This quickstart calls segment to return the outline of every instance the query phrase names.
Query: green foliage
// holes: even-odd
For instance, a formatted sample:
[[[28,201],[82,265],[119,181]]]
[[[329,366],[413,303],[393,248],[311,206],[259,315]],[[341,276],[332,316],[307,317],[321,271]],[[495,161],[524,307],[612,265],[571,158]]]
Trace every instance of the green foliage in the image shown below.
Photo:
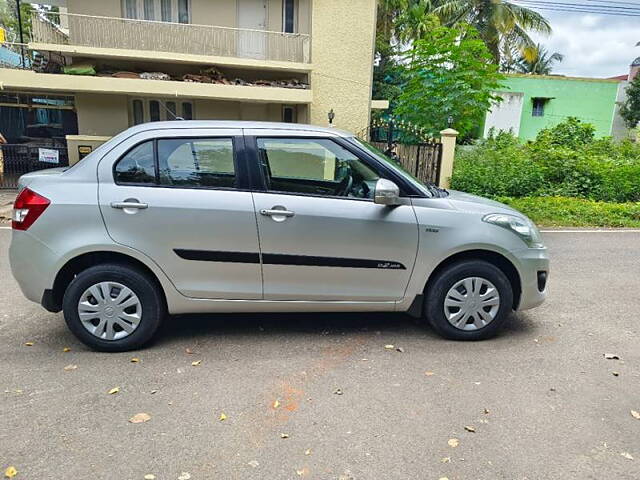
[[[636,228],[640,227],[640,203],[610,203],[576,198],[560,197],[526,197],[520,198],[502,197],[497,200],[509,205],[525,214],[540,226],[555,227],[582,227],[586,226],[605,227],[623,227]]]
[[[609,138],[594,139],[593,127],[571,118],[557,126],[541,131],[535,141],[524,144],[511,134],[502,132],[478,143],[472,148],[460,148],[456,158],[452,180],[452,188],[490,197],[564,196],[611,202],[640,202],[640,145],[629,141],[615,142]]]
[[[627,99],[620,106],[620,114],[624,120],[627,127],[631,129],[637,127],[640,122],[640,75],[636,75],[634,79],[626,89]]]
[[[423,35],[404,56],[408,64],[405,76],[406,80],[403,90],[398,99],[398,103],[395,113],[403,119],[423,128],[431,134],[435,134],[447,126],[451,116],[454,128],[464,136],[476,128],[493,101],[499,101],[493,93],[498,88],[503,77],[499,72],[487,47],[479,37],[476,30],[466,25],[453,28],[435,26]]]
[[[6,29],[9,34],[10,41],[15,42],[20,42],[17,14],[16,4],[14,0],[0,0],[0,26]],[[20,11],[21,15],[24,42],[28,43],[31,38],[32,27],[31,22],[31,17],[34,7],[29,3],[21,3]]]

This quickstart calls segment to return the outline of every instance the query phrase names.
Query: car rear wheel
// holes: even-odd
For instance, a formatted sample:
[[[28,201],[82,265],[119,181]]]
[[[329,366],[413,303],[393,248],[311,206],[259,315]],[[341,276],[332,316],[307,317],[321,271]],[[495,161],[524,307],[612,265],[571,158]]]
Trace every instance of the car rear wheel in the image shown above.
[[[444,337],[455,340],[480,340],[494,336],[507,320],[513,306],[513,291],[508,278],[498,267],[481,260],[469,260],[454,264],[441,271],[430,284],[426,294],[425,315],[434,330]]]
[[[105,264],[89,268],[78,274],[68,286],[63,299],[63,308],[65,320],[69,328],[79,340],[95,350],[112,352],[132,350],[142,346],[151,340],[158,329],[165,315],[164,303],[158,286],[145,274],[134,268],[116,264]]]

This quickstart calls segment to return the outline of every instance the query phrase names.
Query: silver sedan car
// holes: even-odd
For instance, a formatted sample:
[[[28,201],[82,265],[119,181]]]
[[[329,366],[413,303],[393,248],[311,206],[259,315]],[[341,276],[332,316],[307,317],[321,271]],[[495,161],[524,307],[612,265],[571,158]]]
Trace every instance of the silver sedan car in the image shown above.
[[[52,312],[63,311],[68,328],[84,343],[101,351],[120,351],[138,348],[152,339],[166,315],[208,312],[316,312],[395,311],[425,318],[440,335],[455,340],[480,340],[494,335],[507,320],[511,311],[533,308],[544,301],[550,262],[536,226],[524,215],[498,202],[421,183],[377,150],[348,133],[309,125],[243,122],[183,121],[139,125],[117,135],[71,168],[30,173],[20,178],[21,190],[15,202],[10,257],[12,271],[25,296]]]

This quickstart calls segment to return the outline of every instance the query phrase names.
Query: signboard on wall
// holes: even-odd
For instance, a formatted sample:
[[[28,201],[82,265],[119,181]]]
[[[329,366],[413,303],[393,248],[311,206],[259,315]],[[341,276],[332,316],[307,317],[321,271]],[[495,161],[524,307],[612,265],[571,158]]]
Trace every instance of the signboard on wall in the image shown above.
[[[58,150],[42,148],[38,148],[39,161],[45,163],[59,164],[59,152]]]
[[[86,156],[92,152],[93,147],[88,145],[79,145],[78,148],[78,152],[79,160],[81,160],[86,157]]]

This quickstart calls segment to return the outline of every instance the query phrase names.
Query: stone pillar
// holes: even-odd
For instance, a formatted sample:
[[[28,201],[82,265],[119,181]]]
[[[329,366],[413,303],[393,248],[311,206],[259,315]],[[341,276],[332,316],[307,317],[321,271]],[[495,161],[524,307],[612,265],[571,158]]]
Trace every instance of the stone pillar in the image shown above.
[[[455,155],[456,141],[459,132],[451,128],[448,128],[440,132],[441,136],[442,152],[440,171],[439,186],[443,188],[450,188],[450,181],[453,170],[453,164]]]

